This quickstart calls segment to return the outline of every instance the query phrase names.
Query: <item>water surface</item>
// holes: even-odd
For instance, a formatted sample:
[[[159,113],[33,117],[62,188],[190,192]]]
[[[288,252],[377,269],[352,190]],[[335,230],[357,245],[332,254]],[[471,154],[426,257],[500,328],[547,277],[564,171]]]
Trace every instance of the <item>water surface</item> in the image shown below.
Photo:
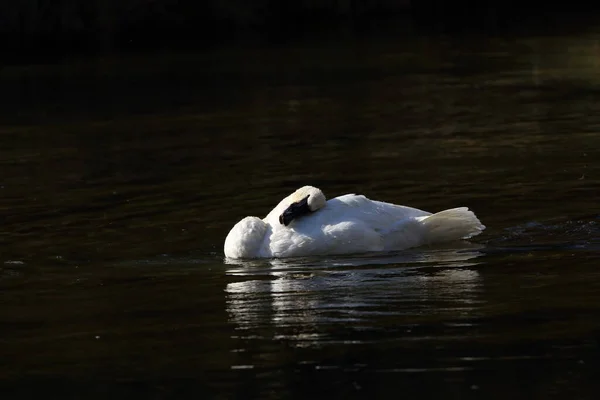
[[[600,127],[598,34],[587,35],[499,39],[445,38],[306,44],[289,48],[229,49],[203,54],[160,54],[73,60],[56,65],[12,66],[0,70],[3,93],[0,114],[0,210],[2,217],[0,265],[1,310],[0,389],[12,399],[47,394],[91,398],[135,396],[225,398],[385,397],[596,398],[600,327],[599,219]],[[471,242],[388,254],[242,262],[224,261],[221,243],[232,225],[246,215],[264,216],[287,193],[306,183],[321,187],[329,197],[350,192],[433,211],[465,205],[474,210],[488,229]]]

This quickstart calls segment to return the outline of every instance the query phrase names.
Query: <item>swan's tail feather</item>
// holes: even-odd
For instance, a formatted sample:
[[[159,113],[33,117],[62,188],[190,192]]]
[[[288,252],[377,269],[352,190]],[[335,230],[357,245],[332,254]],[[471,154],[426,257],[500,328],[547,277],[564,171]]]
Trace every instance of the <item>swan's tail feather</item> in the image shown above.
[[[485,228],[473,212],[466,207],[461,207],[442,211],[426,217],[421,222],[426,229],[425,238],[430,244],[435,243],[439,243],[453,241],[463,239],[467,239],[480,234]]]

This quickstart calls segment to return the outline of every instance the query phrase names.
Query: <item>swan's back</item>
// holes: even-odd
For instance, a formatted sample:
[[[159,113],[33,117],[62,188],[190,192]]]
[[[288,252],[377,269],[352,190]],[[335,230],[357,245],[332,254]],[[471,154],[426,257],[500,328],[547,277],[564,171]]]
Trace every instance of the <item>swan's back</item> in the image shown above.
[[[388,229],[396,224],[400,221],[409,218],[415,218],[429,216],[431,213],[415,208],[378,201],[371,200],[363,195],[349,194],[337,197],[328,201],[324,211],[328,208],[332,221],[341,218],[345,220],[352,219],[360,221],[364,223],[375,230],[380,231]]]

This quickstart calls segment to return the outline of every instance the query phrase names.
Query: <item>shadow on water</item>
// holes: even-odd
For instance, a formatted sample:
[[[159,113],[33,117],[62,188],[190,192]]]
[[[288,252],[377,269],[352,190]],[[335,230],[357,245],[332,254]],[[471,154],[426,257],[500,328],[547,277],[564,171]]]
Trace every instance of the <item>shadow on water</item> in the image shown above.
[[[239,263],[228,261],[238,267],[227,268],[227,274],[236,279],[226,286],[228,309],[232,321],[243,329],[264,325],[267,320],[277,328],[287,329],[296,327],[303,332],[287,337],[302,346],[319,345],[321,341],[336,340],[327,336],[327,330],[332,323],[351,323],[354,329],[385,329],[390,328],[368,321],[373,317],[378,318],[384,315],[393,315],[393,311],[384,311],[392,303],[419,303],[410,313],[419,314],[433,302],[444,298],[461,296],[466,304],[470,302],[468,295],[477,289],[479,273],[468,267],[476,265],[475,259],[482,254],[476,251],[481,246],[473,246],[471,250],[416,250],[390,255],[343,257],[323,259],[275,260]]]

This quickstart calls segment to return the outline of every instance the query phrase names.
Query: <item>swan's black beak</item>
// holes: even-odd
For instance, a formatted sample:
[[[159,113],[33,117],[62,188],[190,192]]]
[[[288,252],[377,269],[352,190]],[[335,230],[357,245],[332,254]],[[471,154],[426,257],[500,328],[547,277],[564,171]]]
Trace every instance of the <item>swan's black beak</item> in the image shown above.
[[[292,220],[307,214],[311,212],[308,205],[308,200],[309,196],[306,196],[305,198],[298,202],[293,203],[280,215],[279,220],[280,223],[286,226],[290,224]]]

